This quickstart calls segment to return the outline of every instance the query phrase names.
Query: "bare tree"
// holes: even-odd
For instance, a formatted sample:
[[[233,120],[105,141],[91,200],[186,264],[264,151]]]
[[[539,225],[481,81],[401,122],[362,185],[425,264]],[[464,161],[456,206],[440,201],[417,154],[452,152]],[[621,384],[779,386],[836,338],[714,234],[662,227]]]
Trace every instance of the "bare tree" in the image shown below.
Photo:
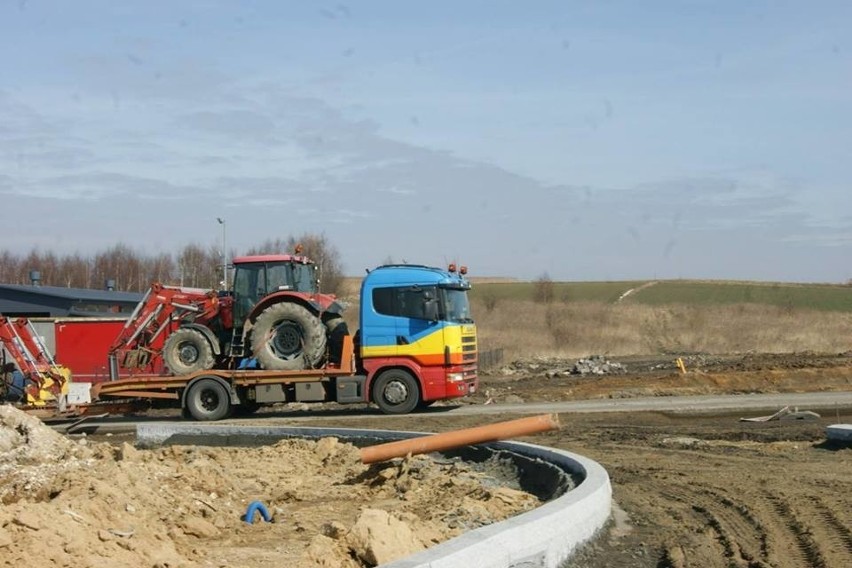
[[[303,247],[303,254],[312,259],[318,265],[320,278],[320,290],[326,293],[339,294],[343,283],[343,269],[339,251],[327,238],[324,234],[314,234],[306,233],[297,238],[292,236],[288,238],[289,249],[294,250],[298,243]]]
[[[177,258],[177,269],[179,284],[183,286],[202,288],[217,288],[218,276],[217,268],[221,263],[219,250],[214,246],[205,249],[196,243],[184,246]]]
[[[66,287],[102,288],[108,280],[112,280],[117,291],[145,291],[153,281],[199,288],[216,289],[222,280],[222,262],[221,251],[215,244],[207,247],[195,243],[186,245],[174,256],[168,253],[146,256],[121,243],[86,258],[78,253],[61,256],[49,251],[45,252],[34,249],[22,256],[0,249],[0,282],[15,284],[30,284],[30,271],[39,271],[42,284]],[[258,246],[250,248],[247,254],[293,253],[297,244],[301,244],[303,253],[318,264],[323,292],[338,293],[343,279],[339,252],[324,235],[306,233],[298,238],[294,237],[270,239]]]
[[[554,298],[554,284],[548,273],[544,272],[533,282],[533,300],[540,303],[551,303]]]

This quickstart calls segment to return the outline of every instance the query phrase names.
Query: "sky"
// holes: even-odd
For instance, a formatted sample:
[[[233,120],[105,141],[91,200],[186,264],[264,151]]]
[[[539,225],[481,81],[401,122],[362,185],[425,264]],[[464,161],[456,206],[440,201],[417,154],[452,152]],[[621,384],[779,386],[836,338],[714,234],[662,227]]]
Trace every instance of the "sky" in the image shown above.
[[[846,1],[451,1],[407,2],[185,1],[0,0],[0,207],[6,222],[0,249],[25,254],[31,250],[93,254],[120,242],[146,254],[175,252],[188,243],[222,246],[235,255],[266,240],[322,232],[339,251],[346,273],[356,275],[385,261],[440,265],[455,261],[468,266],[471,275],[531,279],[546,274],[555,280],[718,279],[844,283],[852,279],[852,44],[849,32],[852,4]]]

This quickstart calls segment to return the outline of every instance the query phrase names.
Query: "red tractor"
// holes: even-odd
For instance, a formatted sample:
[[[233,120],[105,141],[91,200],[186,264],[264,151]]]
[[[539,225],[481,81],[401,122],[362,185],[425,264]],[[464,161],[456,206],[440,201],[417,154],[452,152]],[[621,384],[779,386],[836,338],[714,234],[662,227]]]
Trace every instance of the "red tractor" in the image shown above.
[[[158,356],[174,375],[181,375],[212,368],[258,368],[272,370],[297,370],[321,367],[329,358],[329,337],[332,341],[331,358],[337,358],[334,347],[347,331],[341,315],[343,308],[335,296],[318,292],[317,266],[305,256],[277,254],[234,258],[233,291],[217,292],[154,284],[135,310],[110,350],[110,372],[113,379],[118,377],[118,365],[131,369],[143,369],[153,364]]]

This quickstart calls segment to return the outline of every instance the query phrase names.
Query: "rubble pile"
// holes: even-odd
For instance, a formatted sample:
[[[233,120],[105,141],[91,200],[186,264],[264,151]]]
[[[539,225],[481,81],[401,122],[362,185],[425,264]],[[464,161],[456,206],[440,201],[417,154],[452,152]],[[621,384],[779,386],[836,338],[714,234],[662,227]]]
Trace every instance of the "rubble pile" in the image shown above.
[[[529,360],[516,360],[500,369],[500,374],[505,376],[522,375],[543,375],[548,378],[558,378],[573,375],[600,375],[623,374],[627,372],[627,368],[623,364],[611,361],[600,355],[593,355],[576,361],[566,359],[541,357]]]
[[[614,362],[607,360],[604,356],[596,355],[588,358],[580,359],[572,369],[572,374],[586,375],[591,374],[597,375],[622,374],[627,372],[626,367],[618,362]]]

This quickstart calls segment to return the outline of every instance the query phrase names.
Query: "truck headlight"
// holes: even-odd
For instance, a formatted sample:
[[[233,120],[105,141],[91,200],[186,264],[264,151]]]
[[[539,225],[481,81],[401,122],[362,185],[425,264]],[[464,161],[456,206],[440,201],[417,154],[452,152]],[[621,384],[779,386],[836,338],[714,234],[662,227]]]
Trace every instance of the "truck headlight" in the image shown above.
[[[464,380],[464,374],[462,373],[449,373],[447,376],[447,381],[452,382],[459,382]]]

